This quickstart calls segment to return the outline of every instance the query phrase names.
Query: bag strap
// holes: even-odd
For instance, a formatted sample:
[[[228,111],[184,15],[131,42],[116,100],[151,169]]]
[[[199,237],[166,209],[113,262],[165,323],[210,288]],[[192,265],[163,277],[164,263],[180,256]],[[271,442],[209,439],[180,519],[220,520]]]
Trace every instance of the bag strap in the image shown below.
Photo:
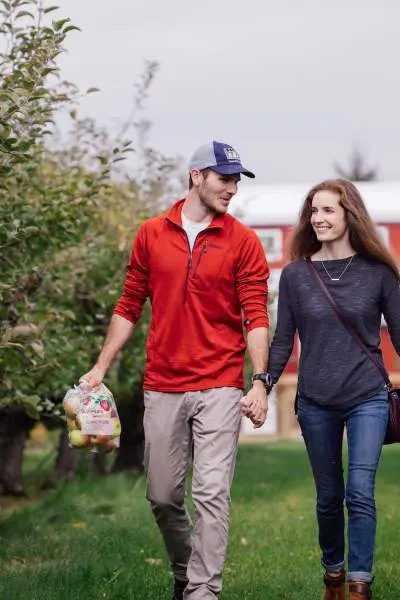
[[[321,278],[316,268],[309,257],[307,257],[306,262],[310,272],[319,286],[324,295],[340,321],[362,350],[366,353],[368,357],[375,365],[384,379],[385,382],[389,390],[393,387],[392,386],[387,372],[383,365],[378,361],[368,348],[358,333],[350,323],[349,324],[340,312],[339,307]]]

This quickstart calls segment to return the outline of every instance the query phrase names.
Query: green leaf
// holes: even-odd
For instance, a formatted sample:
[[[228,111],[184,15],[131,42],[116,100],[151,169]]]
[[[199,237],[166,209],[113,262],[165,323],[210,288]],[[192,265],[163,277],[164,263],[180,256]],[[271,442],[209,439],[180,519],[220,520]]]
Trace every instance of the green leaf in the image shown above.
[[[55,31],[60,31],[66,23],[70,22],[70,18],[64,18],[66,19],[62,19],[55,21],[53,21],[53,27]]]
[[[43,96],[49,93],[47,89],[43,87],[40,87],[35,90],[34,96],[31,96],[31,100],[35,98],[38,98]]]
[[[25,10],[18,12],[15,17],[16,19],[28,16],[32,18],[33,19],[36,17],[31,13],[28,11],[23,11]]]
[[[95,87],[91,87],[86,90],[86,94],[94,93],[95,92],[99,92],[100,90],[99,88]]]
[[[18,148],[18,150],[22,152],[26,152],[32,145],[35,142],[32,140],[28,140],[30,141],[24,141],[19,143]]]
[[[63,311],[64,318],[65,317],[72,320],[76,320],[76,316],[74,312],[70,310],[67,310]]]
[[[74,30],[78,31],[82,31],[81,30],[80,28],[76,26],[70,25],[63,29],[63,31],[64,35],[66,33]]]
[[[32,235],[40,232],[40,229],[36,226],[28,226],[23,229],[23,233],[26,234]]]
[[[30,404],[27,404],[23,403],[23,405],[28,416],[35,420],[39,420],[40,418],[40,414],[36,407]]]
[[[55,10],[57,10],[60,8],[57,6],[51,6],[49,7],[44,9],[43,12],[45,14],[47,14]]]
[[[55,73],[59,70],[58,69],[54,67],[52,68],[44,68],[42,71],[42,76],[45,77],[51,73]]]

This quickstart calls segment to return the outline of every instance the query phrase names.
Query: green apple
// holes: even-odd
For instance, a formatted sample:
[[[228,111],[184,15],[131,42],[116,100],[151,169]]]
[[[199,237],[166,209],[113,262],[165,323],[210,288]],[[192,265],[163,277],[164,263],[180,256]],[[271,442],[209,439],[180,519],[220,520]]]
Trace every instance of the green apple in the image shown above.
[[[90,436],[85,435],[80,432],[81,431],[76,430],[72,430],[69,434],[69,438],[71,443],[73,447],[77,448],[81,448],[87,446],[90,442]]]
[[[119,420],[120,419],[117,419],[114,424],[113,429],[113,436],[116,437],[120,436],[121,432],[121,424]]]
[[[78,423],[76,418],[67,418],[67,423],[68,429],[69,431],[78,430],[79,428]]]

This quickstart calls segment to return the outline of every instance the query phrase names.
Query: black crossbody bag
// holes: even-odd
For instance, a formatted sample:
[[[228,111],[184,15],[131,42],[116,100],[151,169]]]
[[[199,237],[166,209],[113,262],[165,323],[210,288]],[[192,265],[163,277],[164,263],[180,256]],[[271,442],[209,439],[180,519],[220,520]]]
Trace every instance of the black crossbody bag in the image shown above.
[[[384,379],[389,396],[389,419],[384,444],[390,444],[400,442],[400,388],[395,388],[390,381],[387,371],[383,366],[369,350],[356,330],[346,320],[340,312],[339,307],[321,278],[317,270],[313,264],[310,258],[306,258],[306,262],[310,272],[319,286],[324,295],[340,321],[362,350],[366,353],[368,357],[375,365]]]

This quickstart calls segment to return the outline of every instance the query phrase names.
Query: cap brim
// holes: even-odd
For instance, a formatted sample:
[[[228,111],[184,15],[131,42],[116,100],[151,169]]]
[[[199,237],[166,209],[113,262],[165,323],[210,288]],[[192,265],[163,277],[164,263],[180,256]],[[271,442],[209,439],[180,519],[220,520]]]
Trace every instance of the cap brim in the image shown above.
[[[242,174],[250,178],[255,178],[255,174],[249,171],[240,165],[234,164],[228,164],[226,165],[218,165],[210,167],[210,169],[220,174],[229,175]]]

